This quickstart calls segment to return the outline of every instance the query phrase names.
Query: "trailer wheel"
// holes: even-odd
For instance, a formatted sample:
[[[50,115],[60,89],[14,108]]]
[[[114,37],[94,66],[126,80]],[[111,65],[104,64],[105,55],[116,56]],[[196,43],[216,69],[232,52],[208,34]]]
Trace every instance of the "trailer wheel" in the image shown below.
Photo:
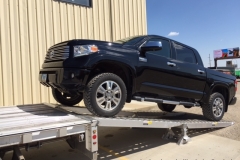
[[[64,105],[71,106],[78,104],[83,98],[83,97],[82,93],[81,95],[71,95],[64,93],[61,92],[54,88],[52,90],[52,94],[55,100],[60,103]]]
[[[103,73],[93,77],[88,84],[84,92],[84,102],[87,109],[92,113],[98,116],[111,117],[119,113],[124,106],[126,100],[127,94],[125,83],[123,81],[120,77],[112,73]]]
[[[176,105],[171,104],[157,103],[158,104],[158,108],[163,111],[170,112],[171,112],[175,109]]]
[[[217,121],[221,120],[224,115],[225,109],[225,100],[222,94],[221,94],[217,92],[212,94],[210,95],[212,96],[210,96],[208,104],[203,105],[202,108],[203,115],[208,119],[213,121]]]

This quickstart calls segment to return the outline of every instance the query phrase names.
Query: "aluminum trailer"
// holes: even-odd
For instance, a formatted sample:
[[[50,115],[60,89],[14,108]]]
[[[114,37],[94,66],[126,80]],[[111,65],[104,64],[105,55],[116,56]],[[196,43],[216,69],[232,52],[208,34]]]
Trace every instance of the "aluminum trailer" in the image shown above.
[[[24,147],[27,151],[28,150],[33,147],[40,147],[44,143],[54,140],[59,140],[65,138],[67,139],[67,141],[72,148],[78,148],[91,159],[97,160],[98,141],[97,136],[97,120],[96,120],[79,115],[70,114],[68,112],[51,107],[45,104],[35,104],[31,105],[24,105],[4,107],[0,107],[0,159],[4,157],[5,152],[13,150],[12,160],[24,160],[24,157],[21,153],[20,148]],[[85,144],[79,142],[85,140]],[[86,148],[82,147],[85,146]]]
[[[182,144],[187,143],[190,139],[187,134],[187,129],[206,128],[218,128],[227,127],[232,125],[235,123],[226,121],[215,122],[203,120],[185,120],[187,119],[179,120],[177,117],[182,115],[182,113],[171,113],[170,116],[166,116],[165,113],[143,112],[145,113],[123,111],[115,117],[111,118],[96,117],[90,114],[86,108],[80,107],[72,107],[54,104],[35,104],[31,105],[26,105],[6,107],[0,107],[0,157],[3,157],[5,152],[10,150],[14,150],[13,155],[13,159],[25,160],[19,148],[23,146],[27,150],[32,147],[40,147],[42,143],[49,141],[56,140],[60,138],[66,138],[68,143],[72,148],[79,149],[91,159],[97,159],[98,141],[97,126],[114,127],[148,128],[165,128],[166,132],[163,138],[170,138],[177,137],[178,139],[178,144]],[[172,130],[173,127],[181,128],[181,134],[178,136]],[[84,140],[85,138],[85,143],[79,143]]]

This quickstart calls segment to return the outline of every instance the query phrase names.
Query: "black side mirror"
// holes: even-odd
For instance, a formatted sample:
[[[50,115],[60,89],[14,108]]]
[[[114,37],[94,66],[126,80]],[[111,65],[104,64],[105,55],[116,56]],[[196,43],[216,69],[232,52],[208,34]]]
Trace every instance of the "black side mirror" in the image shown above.
[[[159,41],[148,41],[148,42],[144,44],[141,48],[141,51],[145,51],[143,52],[150,51],[155,51],[163,49],[162,48],[162,43]]]

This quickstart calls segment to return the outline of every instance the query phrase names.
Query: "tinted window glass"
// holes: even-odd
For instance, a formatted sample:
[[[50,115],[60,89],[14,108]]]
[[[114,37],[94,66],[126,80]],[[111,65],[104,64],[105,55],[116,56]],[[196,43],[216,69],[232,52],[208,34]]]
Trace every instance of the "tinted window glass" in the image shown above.
[[[190,49],[179,44],[173,43],[176,51],[176,57],[177,57],[176,59],[184,62],[191,63],[197,63],[196,60],[196,58],[194,52]]]
[[[86,6],[90,7],[91,5],[91,1],[93,0],[54,0],[56,1],[60,1],[68,3],[73,3],[74,4]]]
[[[148,51],[145,53],[149,53],[157,55],[166,57],[170,57],[170,45],[168,40],[158,39],[151,39],[147,41],[152,41],[161,42],[162,46],[162,49],[157,51]]]
[[[123,39],[115,41],[115,43],[118,43],[126,45],[134,45],[140,41],[145,37],[143,36],[133,36],[135,37],[130,37]]]

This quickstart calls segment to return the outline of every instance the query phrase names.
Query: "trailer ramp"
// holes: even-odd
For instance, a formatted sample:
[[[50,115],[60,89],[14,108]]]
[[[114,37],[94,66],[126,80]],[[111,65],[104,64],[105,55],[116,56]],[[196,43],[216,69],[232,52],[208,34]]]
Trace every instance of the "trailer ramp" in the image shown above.
[[[191,140],[187,133],[188,129],[197,129],[212,128],[210,129],[217,128],[222,128],[230,126],[234,124],[234,122],[226,121],[222,120],[217,122],[205,120],[206,119],[197,119],[189,118],[186,113],[176,112],[171,113],[159,112],[149,112],[127,111],[123,111],[119,113],[119,114],[112,118],[108,118],[93,116],[86,108],[82,107],[68,107],[60,105],[56,105],[55,107],[59,108],[82,115],[89,116],[98,121],[98,126],[111,127],[119,127],[142,128],[164,128],[167,130],[163,138],[167,139],[174,138],[178,138],[178,145],[184,144]],[[181,128],[181,133],[178,137],[172,130],[173,127]]]
[[[97,135],[97,121],[93,119],[89,118],[85,118],[84,116],[71,114],[66,111],[60,111],[59,109],[51,107],[45,104],[34,104],[30,105],[25,105],[2,107],[0,109],[0,159],[3,157],[5,152],[10,150],[14,151],[13,155],[13,159],[19,159],[24,160],[24,158],[20,151],[19,147],[23,147],[27,150],[31,147],[31,143],[35,145],[34,147],[40,147],[42,141],[52,140],[64,138],[69,137],[78,137],[78,141],[84,138],[86,141],[86,153],[91,159],[97,159],[97,139],[94,140],[91,138],[93,133]]]

